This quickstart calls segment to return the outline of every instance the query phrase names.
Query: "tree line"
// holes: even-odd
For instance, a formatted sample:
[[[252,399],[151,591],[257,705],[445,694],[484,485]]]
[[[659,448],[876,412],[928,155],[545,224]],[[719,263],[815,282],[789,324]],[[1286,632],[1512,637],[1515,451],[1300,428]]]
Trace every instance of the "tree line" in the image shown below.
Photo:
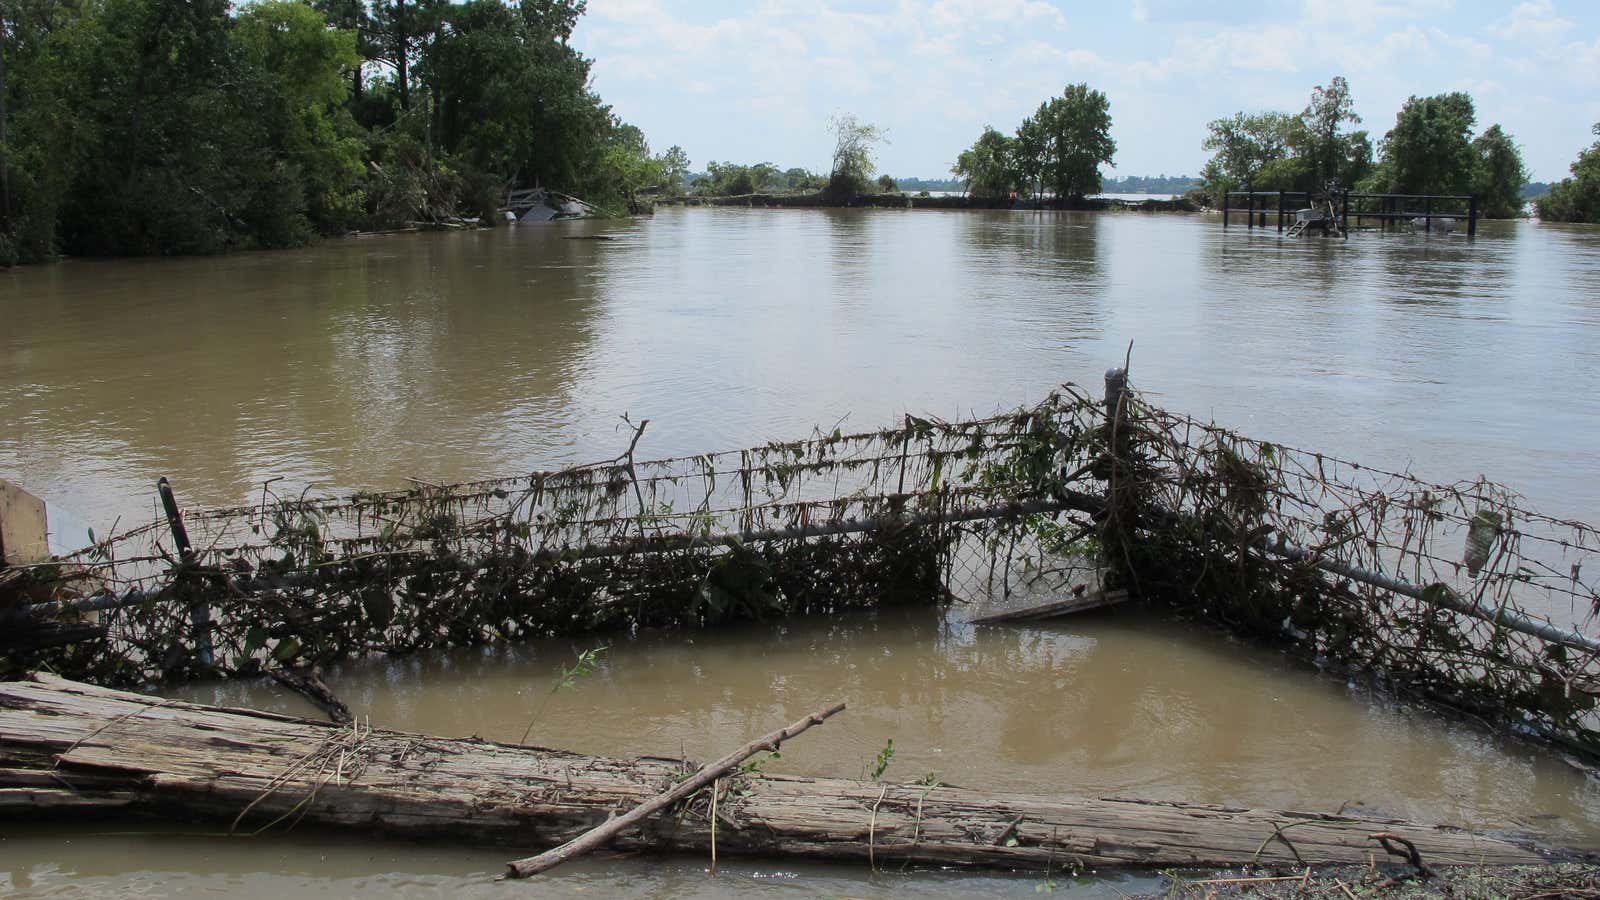
[[[491,218],[506,187],[544,185],[617,205],[689,166],[680,149],[654,157],[640,130],[622,122],[589,86],[590,61],[567,43],[586,0],[311,0],[268,0],[235,6],[224,0],[8,0],[0,6],[0,263],[40,260],[56,254],[183,254],[296,245],[319,235],[468,215]]]
[[[1539,217],[1546,220],[1600,224],[1600,140],[1581,152],[1570,168],[1571,177],[1550,185],[1548,191],[1534,201]],[[1592,133],[1600,138],[1600,122],[1592,126]]]
[[[973,145],[960,154],[950,172],[965,183],[970,196],[993,199],[1024,195],[1039,199],[1049,197],[1060,203],[1073,203],[1102,190],[1101,165],[1111,165],[1117,147],[1110,135],[1111,121],[1109,100],[1105,94],[1082,83],[1067,86],[1061,95],[1042,102],[1036,111],[1022,121],[1010,136],[987,125]]]
[[[800,167],[784,169],[767,162],[746,165],[713,161],[707,164],[706,172],[687,175],[681,185],[699,194],[738,196],[762,193],[816,193],[826,201],[844,204],[872,191],[887,192],[899,190],[895,180],[886,174],[874,180],[877,146],[888,142],[886,130],[847,113],[834,116],[827,127],[836,140],[828,175],[822,175]]]
[[[1202,200],[1217,200],[1227,190],[1321,191],[1331,182],[1360,190],[1384,193],[1451,195],[1478,194],[1481,211],[1490,218],[1519,216],[1528,175],[1520,150],[1511,135],[1496,123],[1474,137],[1476,114],[1472,97],[1463,91],[1408,99],[1396,115],[1395,124],[1374,147],[1368,131],[1351,129],[1363,121],[1355,111],[1347,80],[1337,75],[1325,86],[1314,87],[1308,105],[1298,114],[1275,111],[1243,113],[1210,122],[1203,148],[1214,153],[1202,172]]]

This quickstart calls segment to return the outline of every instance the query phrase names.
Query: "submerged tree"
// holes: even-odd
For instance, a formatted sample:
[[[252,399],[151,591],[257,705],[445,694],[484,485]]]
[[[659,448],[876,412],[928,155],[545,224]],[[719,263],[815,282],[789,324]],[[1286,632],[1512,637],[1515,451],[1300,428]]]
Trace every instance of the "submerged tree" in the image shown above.
[[[1300,115],[1304,142],[1303,151],[1310,163],[1310,176],[1315,184],[1320,185],[1330,180],[1339,180],[1348,184],[1365,175],[1364,167],[1370,166],[1371,148],[1365,132],[1342,134],[1344,124],[1360,124],[1362,119],[1355,111],[1348,84],[1344,76],[1334,76],[1326,87],[1316,86],[1307,107]]]
[[[589,87],[589,61],[566,43],[583,0],[265,0],[235,4],[222,0],[6,0],[0,8],[0,262],[46,258],[59,250],[77,254],[201,253],[296,244],[319,233],[493,212],[507,184],[548,184],[604,202],[624,199],[644,181],[659,181],[641,134],[619,122]]]
[[[832,158],[832,166],[826,193],[836,199],[847,199],[867,192],[875,171],[875,154],[877,146],[887,142],[886,132],[878,126],[860,121],[852,114],[845,113],[835,117],[829,122],[829,130],[835,137],[835,147]]]
[[[1327,85],[1314,86],[1308,105],[1298,114],[1275,111],[1252,113],[1240,112],[1231,117],[1212,121],[1202,147],[1214,154],[1202,173],[1203,191],[1213,197],[1229,189],[1304,191],[1322,191],[1331,181],[1351,185],[1367,176],[1372,166],[1372,147],[1367,131],[1345,132],[1345,126],[1358,123],[1346,78],[1334,75]]]
[[[1600,223],[1600,139],[1580,153],[1571,167],[1571,176],[1551,186],[1548,193],[1534,201],[1539,218],[1552,221]],[[1592,126],[1592,133],[1600,138],[1600,122]]]
[[[690,160],[687,154],[680,146],[674,145],[661,158],[664,178],[667,186],[676,192],[681,193],[690,168]]]
[[[1100,191],[1102,182],[1101,164],[1111,164],[1117,147],[1110,135],[1111,120],[1108,99],[1104,93],[1080,83],[1067,86],[1062,95],[1041,105],[1033,118],[1042,131],[1044,155],[1037,167],[1044,185],[1059,199],[1077,200]]]
[[[1006,198],[1018,185],[1020,177],[1015,165],[1016,142],[994,128],[987,126],[973,146],[960,154],[950,172],[963,180],[969,195],[985,199]]]
[[[1464,92],[1453,92],[1425,98],[1410,97],[1396,116],[1396,125],[1385,135],[1381,146],[1382,158],[1375,174],[1375,186],[1386,192],[1417,194],[1468,194],[1472,189],[1476,165],[1472,145],[1475,112],[1472,98]]]
[[[1483,215],[1494,218],[1509,218],[1522,214],[1522,190],[1528,179],[1528,174],[1518,147],[1510,135],[1503,131],[1499,124],[1494,124],[1471,143],[1476,165],[1472,190],[1479,196]]]
[[[1269,168],[1290,158],[1290,149],[1297,141],[1296,130],[1302,127],[1297,117],[1279,112],[1248,114],[1241,112],[1227,118],[1214,120],[1208,124],[1209,134],[1201,146],[1215,154],[1206,171],[1210,180],[1221,179],[1223,185],[1213,185],[1213,190],[1237,186],[1248,190],[1263,189],[1262,176]]]

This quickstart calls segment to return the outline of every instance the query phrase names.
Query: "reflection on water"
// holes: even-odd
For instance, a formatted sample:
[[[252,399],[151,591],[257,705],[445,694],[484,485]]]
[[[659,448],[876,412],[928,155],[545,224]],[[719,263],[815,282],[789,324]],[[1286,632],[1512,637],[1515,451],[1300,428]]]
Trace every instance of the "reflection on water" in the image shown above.
[[[16,898],[233,897],[279,900],[284,897],[417,898],[457,897],[526,900],[529,896],[571,898],[745,897],[790,898],[825,896],[865,898],[934,898],[1038,897],[1045,873],[988,874],[869,872],[865,865],[847,874],[834,867],[720,858],[714,877],[706,861],[672,860],[621,863],[602,857],[579,859],[539,877],[538,883],[496,882],[508,853],[488,850],[439,852],[423,846],[358,843],[332,836],[301,834],[267,841],[184,837],[162,832],[109,835],[84,834],[83,829],[48,828],[0,838],[0,893]],[[1102,876],[1074,879],[1055,874],[1053,896],[1106,899],[1158,892],[1162,879],[1148,876]]]
[[[306,250],[191,260],[79,261],[0,274],[0,416],[0,477],[15,478],[103,531],[115,516],[147,518],[154,478],[171,474],[188,504],[241,503],[268,476],[326,491],[396,486],[405,478],[454,479],[612,456],[619,448],[618,415],[652,419],[643,450],[662,455],[760,443],[840,421],[868,428],[912,411],[951,415],[1027,403],[1064,379],[1092,383],[1134,343],[1134,380],[1173,408],[1214,416],[1247,432],[1445,481],[1484,473],[1518,487],[1549,512],[1583,518],[1600,503],[1600,480],[1580,476],[1599,435],[1600,231],[1529,223],[1485,223],[1478,237],[1358,234],[1347,241],[1287,240],[1268,230],[1221,229],[1211,217],[1185,215],[841,210],[669,209],[652,219],[331,241]],[[615,241],[565,240],[598,231]]]
[[[1056,792],[1333,811],[1346,804],[1389,815],[1467,825],[1532,823],[1586,844],[1600,844],[1600,795],[1579,773],[1541,753],[1298,669],[1277,655],[1137,612],[1075,618],[1051,627],[973,627],[956,611],[905,610],[747,626],[706,632],[558,640],[346,664],[326,677],[339,695],[381,727],[516,741],[541,707],[529,742],[612,756],[680,754],[704,760],[812,711],[846,699],[850,710],[785,748],[779,769],[859,779],[891,737],[897,749],[890,775],[909,782],[931,772],[947,783],[998,790]],[[303,701],[267,682],[188,686],[175,694],[206,702],[304,712]],[[598,672],[544,706],[556,670],[582,649],[609,644]]]
[[[1029,402],[1063,379],[1092,383],[1134,343],[1133,378],[1168,407],[1216,417],[1249,433],[1446,481],[1483,473],[1519,488],[1544,512],[1594,520],[1600,496],[1591,453],[1600,436],[1600,230],[1487,222],[1478,237],[1358,234],[1347,241],[1290,240],[1186,215],[665,209],[653,219],[332,241],[305,250],[191,260],[83,261],[0,274],[0,477],[15,479],[96,530],[151,517],[154,478],[172,475],[186,504],[246,502],[267,477],[326,492],[458,479],[613,456],[622,445],[618,415],[652,419],[643,452],[660,455],[743,446],[847,423],[869,428],[909,410],[954,415]],[[1275,656],[1128,613],[1080,619],[1052,627],[973,629],[926,612],[618,639],[600,672],[551,704],[533,739],[606,755],[680,752],[704,759],[838,697],[852,708],[784,751],[789,770],[856,777],[890,736],[897,745],[892,777],[937,776],[964,786],[1335,810],[1346,804],[1420,819],[1529,825],[1587,845],[1600,844],[1600,802],[1584,779],[1542,754],[1292,668]],[[503,855],[289,839],[248,845],[171,837],[78,837],[3,835],[0,886],[54,892],[426,893],[480,889]],[[569,641],[348,664],[329,681],[379,726],[515,739],[558,668],[587,644]],[[1032,893],[1036,878],[867,879],[856,869],[731,867],[714,883],[687,862],[578,865],[550,884],[607,895],[790,893]],[[191,688],[203,698],[300,708],[267,685]],[[1091,881],[1082,890],[1109,895],[1118,885]],[[565,240],[602,231],[613,241]]]

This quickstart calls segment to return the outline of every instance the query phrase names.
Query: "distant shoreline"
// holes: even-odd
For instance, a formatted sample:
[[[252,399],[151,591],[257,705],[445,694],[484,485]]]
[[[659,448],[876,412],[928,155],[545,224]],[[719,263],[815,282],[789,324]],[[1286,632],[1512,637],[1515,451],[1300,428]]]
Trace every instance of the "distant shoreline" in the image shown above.
[[[699,196],[659,197],[653,202],[665,206],[692,206],[786,208],[875,208],[908,209],[1011,210],[1039,210],[1043,209],[1089,211],[1127,210],[1153,212],[1199,212],[1199,207],[1183,197],[1164,198],[1154,195],[1141,199],[1099,196],[1069,202],[981,198],[962,195],[923,196],[901,193],[859,195],[847,201],[829,198],[819,193],[805,194],[780,194],[756,193],[730,196]]]

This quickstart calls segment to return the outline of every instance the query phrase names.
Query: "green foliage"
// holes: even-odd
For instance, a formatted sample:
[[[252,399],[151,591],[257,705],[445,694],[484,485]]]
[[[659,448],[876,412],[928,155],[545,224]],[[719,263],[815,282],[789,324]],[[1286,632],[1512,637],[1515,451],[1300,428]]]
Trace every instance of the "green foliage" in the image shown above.
[[[1231,117],[1215,120],[1208,124],[1209,135],[1202,144],[1203,149],[1215,153],[1205,172],[1209,186],[1221,181],[1230,189],[1269,189],[1262,186],[1263,176],[1281,179],[1289,174],[1284,167],[1269,168],[1288,159],[1291,147],[1300,142],[1303,125],[1297,117],[1281,112],[1250,114],[1240,112]]]
[[[1472,145],[1472,131],[1476,120],[1472,98],[1462,91],[1424,98],[1410,97],[1397,115],[1395,126],[1385,136],[1381,144],[1382,159],[1374,175],[1376,185],[1385,192],[1419,194],[1466,194],[1471,192],[1477,167]]]
[[[970,196],[988,199],[1006,198],[1016,189],[1021,177],[1016,167],[1016,142],[994,128],[986,126],[983,132],[971,148],[961,153],[951,170],[963,183]]]
[[[870,772],[871,780],[876,781],[881,781],[891,764],[895,754],[893,740],[889,738],[884,746],[878,753],[872,765]]]
[[[44,260],[60,250],[76,254],[186,254],[299,244],[320,234],[494,213],[507,186],[547,184],[601,200],[626,199],[665,180],[668,160],[651,158],[638,131],[618,121],[588,86],[590,62],[566,43],[586,4],[580,0],[468,0],[273,0],[235,5],[223,0],[19,0],[0,12],[4,67],[0,86],[0,262]],[[670,158],[681,174],[688,162],[680,152]]]
[[[1226,190],[1320,191],[1332,180],[1349,186],[1368,176],[1372,163],[1372,146],[1366,131],[1344,132],[1344,125],[1359,123],[1345,78],[1335,75],[1326,86],[1315,86],[1307,107],[1298,114],[1273,111],[1252,114],[1243,112],[1208,123],[1208,135],[1201,146],[1214,154],[1202,172],[1202,193],[1194,199],[1215,204]]]
[[[781,752],[774,750],[761,755],[753,756],[739,766],[740,774],[753,776],[762,774],[764,768],[767,763],[775,761],[781,758]]]
[[[832,167],[825,190],[829,196],[839,199],[848,199],[866,192],[875,172],[875,152],[878,145],[887,142],[886,132],[878,126],[860,121],[853,114],[842,114],[830,120],[829,131],[835,136],[835,147],[832,159]]]
[[[880,193],[894,193],[899,191],[896,180],[891,176],[887,174],[879,175],[877,185]]]
[[[675,145],[659,158],[666,187],[675,193],[681,193],[689,173],[690,161],[686,152],[680,147]]]
[[[1473,192],[1480,197],[1480,208],[1484,215],[1495,218],[1508,218],[1520,215],[1522,207],[1522,188],[1529,178],[1520,150],[1510,135],[1504,132],[1499,124],[1495,124],[1472,142],[1472,151],[1476,157],[1476,168],[1473,181]]]
[[[1361,124],[1361,117],[1355,113],[1347,81],[1343,76],[1334,76],[1326,87],[1318,85],[1314,88],[1308,105],[1299,117],[1304,132],[1302,139],[1303,155],[1309,165],[1309,175],[1314,185],[1336,178],[1349,184],[1353,180],[1350,168],[1352,146],[1350,142],[1355,135],[1347,136],[1340,134],[1343,124]],[[1359,141],[1366,141],[1365,132],[1359,132]]]
[[[1102,190],[1108,193],[1144,193],[1181,195],[1200,185],[1199,179],[1184,175],[1176,176],[1168,176],[1163,174],[1158,176],[1123,176],[1104,179]]]
[[[600,646],[579,652],[573,666],[562,666],[550,689],[544,696],[540,706],[533,715],[518,743],[525,743],[534,726],[542,716],[552,698],[561,691],[574,689],[578,682],[592,674],[598,666],[600,654],[607,650],[609,646]]]
[[[814,192],[822,189],[826,182],[823,178],[802,168],[792,168],[780,171],[775,165],[765,162],[748,165],[713,162],[707,163],[707,173],[688,178],[696,193],[724,196],[737,196],[756,193],[801,192]]]
[[[1030,120],[1038,133],[1028,145],[1041,153],[1036,166],[1037,175],[1044,187],[1059,199],[1077,199],[1100,192],[1102,181],[1099,165],[1111,163],[1117,147],[1110,135],[1111,120],[1107,95],[1080,83],[1067,86],[1062,95],[1043,103]]]
[[[1102,190],[1101,164],[1111,164],[1117,145],[1110,136],[1111,120],[1107,95],[1082,83],[1067,86],[1061,96],[1049,99],[1019,125],[1014,137],[1009,138],[988,125],[972,147],[960,154],[951,172],[965,183],[971,196],[989,199],[1003,198],[1023,188],[1037,196],[1047,191],[1060,200],[1077,200]]]
[[[1580,153],[1571,167],[1572,176],[1551,186],[1548,192],[1534,201],[1539,218],[1551,221],[1580,222],[1600,224],[1600,139]],[[1600,122],[1591,129],[1600,138]]]
[[[266,121],[271,141],[281,158],[294,166],[273,165],[269,179],[281,182],[297,174],[298,186],[281,184],[264,192],[268,198],[299,189],[305,198],[305,222],[299,222],[288,210],[266,207],[263,214],[284,219],[275,236],[261,224],[256,229],[262,243],[273,245],[291,243],[310,229],[328,233],[349,229],[357,223],[365,200],[361,187],[363,141],[344,104],[349,90],[345,74],[360,63],[354,33],[329,29],[321,14],[302,4],[285,0],[269,0],[242,8],[229,35],[237,57],[262,77],[269,104],[255,112]]]

